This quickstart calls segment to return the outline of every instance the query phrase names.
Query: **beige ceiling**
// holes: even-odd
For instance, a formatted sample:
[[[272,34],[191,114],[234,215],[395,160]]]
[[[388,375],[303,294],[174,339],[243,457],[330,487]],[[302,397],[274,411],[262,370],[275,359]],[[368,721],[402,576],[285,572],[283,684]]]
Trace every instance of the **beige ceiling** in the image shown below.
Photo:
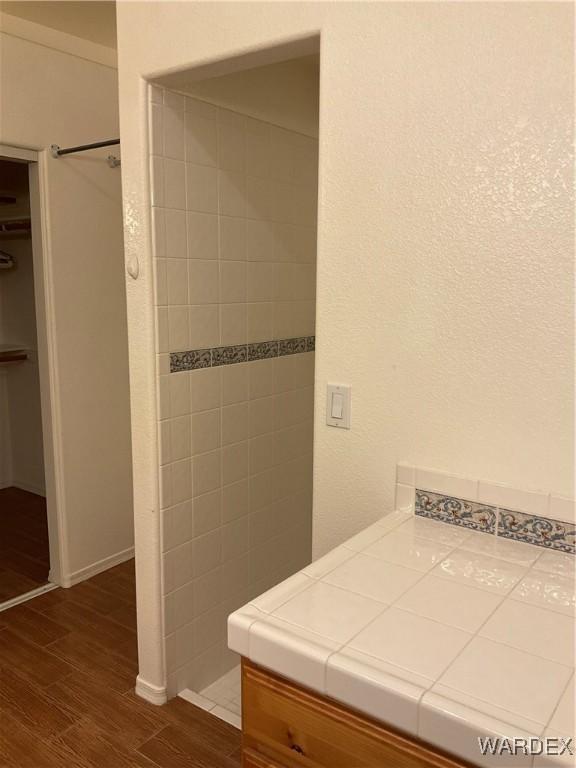
[[[15,16],[112,48],[116,48],[116,14],[114,1],[85,0],[81,1],[67,0],[54,1],[50,0],[39,1],[4,0],[0,1],[0,11]]]

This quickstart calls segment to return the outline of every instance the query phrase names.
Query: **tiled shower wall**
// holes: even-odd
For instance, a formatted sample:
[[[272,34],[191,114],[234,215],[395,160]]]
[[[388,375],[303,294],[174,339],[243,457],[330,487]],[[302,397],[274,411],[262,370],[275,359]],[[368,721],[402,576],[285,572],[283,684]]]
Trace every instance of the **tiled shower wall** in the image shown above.
[[[150,104],[152,209],[157,316],[159,430],[166,648],[169,694],[185,688],[202,689],[238,661],[226,648],[226,618],[230,612],[306,564],[311,556],[312,467],[314,351],[292,353],[300,349],[313,349],[315,305],[317,174],[317,140],[153,86]],[[255,345],[298,337],[297,343]],[[170,353],[192,353],[172,356],[180,364],[170,366]]]

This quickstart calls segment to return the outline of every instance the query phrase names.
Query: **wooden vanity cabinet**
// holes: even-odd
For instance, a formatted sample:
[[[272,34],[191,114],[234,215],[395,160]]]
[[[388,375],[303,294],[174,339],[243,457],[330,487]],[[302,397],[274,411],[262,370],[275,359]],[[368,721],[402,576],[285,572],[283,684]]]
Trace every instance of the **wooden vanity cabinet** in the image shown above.
[[[243,659],[242,668],[243,748],[242,767],[248,768],[471,768],[470,764],[449,757],[416,740],[389,729],[379,722],[277,676]]]

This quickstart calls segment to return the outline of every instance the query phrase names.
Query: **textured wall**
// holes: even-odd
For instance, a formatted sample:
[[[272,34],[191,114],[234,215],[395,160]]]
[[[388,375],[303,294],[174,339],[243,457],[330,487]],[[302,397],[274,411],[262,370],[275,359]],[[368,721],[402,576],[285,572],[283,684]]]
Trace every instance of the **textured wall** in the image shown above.
[[[141,258],[143,278],[129,286],[134,412],[143,423],[155,423],[149,360],[152,344],[150,235],[145,226],[147,175],[144,131],[147,104],[140,78],[320,30],[321,66],[314,511],[315,553],[320,554],[393,505],[394,470],[398,460],[489,480],[573,496],[573,438],[572,215],[567,193],[571,186],[573,8],[559,3],[277,3],[128,3],[118,5],[121,124],[124,137],[123,178],[130,221],[126,240],[128,252]],[[136,476],[144,481],[135,507],[144,540],[154,541],[154,528],[145,515],[158,504],[153,469],[156,444],[149,432],[136,452]],[[324,426],[325,384],[331,380],[352,384],[352,428],[349,433]],[[161,680],[161,664],[151,655],[141,668]],[[150,612],[149,648],[154,650],[154,618]],[[150,571],[146,589],[154,593],[154,574]]]

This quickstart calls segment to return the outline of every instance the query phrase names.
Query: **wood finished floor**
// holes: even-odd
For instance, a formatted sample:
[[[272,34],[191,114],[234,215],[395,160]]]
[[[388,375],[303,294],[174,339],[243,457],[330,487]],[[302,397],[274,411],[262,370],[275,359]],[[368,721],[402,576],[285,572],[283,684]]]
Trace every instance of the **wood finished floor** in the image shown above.
[[[0,614],[0,768],[238,768],[240,764],[240,733],[235,728],[181,699],[174,699],[162,707],[155,707],[136,697],[133,691],[137,669],[134,569],[132,560],[71,588],[54,590]]]
[[[44,497],[15,488],[0,489],[0,603],[35,589],[47,583],[49,568],[49,552],[46,504]]]

